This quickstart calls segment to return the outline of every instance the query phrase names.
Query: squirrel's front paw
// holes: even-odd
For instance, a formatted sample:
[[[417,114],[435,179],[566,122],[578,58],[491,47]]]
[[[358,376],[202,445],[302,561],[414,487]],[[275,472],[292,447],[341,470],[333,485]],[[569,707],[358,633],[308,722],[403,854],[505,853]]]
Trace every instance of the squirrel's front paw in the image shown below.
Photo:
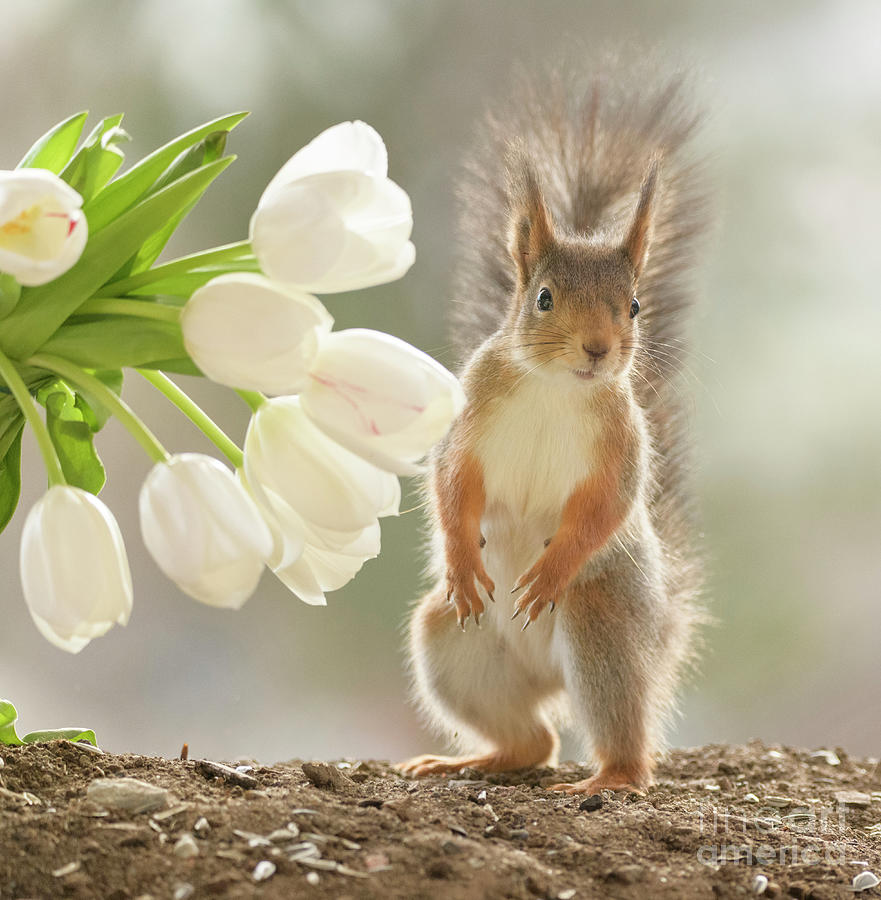
[[[476,587],[476,582],[480,583],[494,603],[493,591],[496,587],[487,574],[481,561],[477,559],[447,570],[447,601],[455,605],[460,628],[464,631],[467,618],[473,613],[476,625],[480,625],[480,616],[486,609]]]
[[[555,610],[557,601],[567,587],[568,579],[561,578],[553,566],[549,565],[544,557],[520,577],[512,590],[512,594],[527,588],[523,594],[517,599],[512,619],[516,619],[522,613],[526,614],[521,631],[525,630],[540,614],[549,605],[551,613]]]

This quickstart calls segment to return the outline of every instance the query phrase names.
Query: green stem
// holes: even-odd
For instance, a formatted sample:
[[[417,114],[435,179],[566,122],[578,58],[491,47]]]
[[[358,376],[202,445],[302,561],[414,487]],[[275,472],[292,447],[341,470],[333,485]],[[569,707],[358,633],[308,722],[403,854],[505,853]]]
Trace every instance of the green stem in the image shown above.
[[[266,398],[261,392],[246,390],[238,390],[234,391],[240,396],[253,412],[256,412],[263,404],[266,400]]]
[[[28,364],[54,372],[80,389],[90,394],[116,417],[155,462],[163,462],[168,460],[169,454],[156,437],[127,404],[100,380],[83,369],[65,359],[48,354],[36,354],[28,360]]]
[[[0,375],[12,393],[22,412],[26,421],[32,428],[46,467],[50,486],[67,484],[56,450],[49,433],[42,419],[36,402],[29,392],[14,363],[0,350]]]
[[[228,459],[235,468],[241,467],[243,462],[243,452],[232,439],[182,390],[162,372],[145,369],[135,369],[139,374],[162,393],[202,431]]]
[[[248,241],[241,241],[175,259],[163,264],[106,285],[98,292],[98,296],[125,294],[144,285],[188,272],[195,269],[251,255],[251,248]]]
[[[123,315],[172,322],[176,322],[180,320],[181,307],[147,300],[135,300],[123,298],[92,298],[76,309],[76,315],[111,314]]]

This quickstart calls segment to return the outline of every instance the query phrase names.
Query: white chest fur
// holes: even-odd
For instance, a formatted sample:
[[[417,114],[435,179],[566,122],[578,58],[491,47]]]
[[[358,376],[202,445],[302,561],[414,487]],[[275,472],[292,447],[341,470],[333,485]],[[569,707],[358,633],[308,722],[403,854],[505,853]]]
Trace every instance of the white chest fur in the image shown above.
[[[573,380],[574,384],[549,383],[547,379],[526,377],[493,410],[484,426],[476,447],[483,469],[486,494],[486,505],[481,527],[487,542],[484,554],[486,569],[497,585],[497,595],[507,595],[516,580],[542,553],[545,540],[553,535],[559,524],[564,505],[576,486],[590,476],[593,466],[598,429],[584,393],[591,388]]]
[[[492,411],[477,443],[477,452],[483,467],[488,513],[495,507],[503,507],[510,515],[532,519],[559,515],[572,490],[591,474],[597,436],[597,426],[586,400],[586,392],[591,388],[573,379],[571,384],[550,381],[544,378],[526,376]]]

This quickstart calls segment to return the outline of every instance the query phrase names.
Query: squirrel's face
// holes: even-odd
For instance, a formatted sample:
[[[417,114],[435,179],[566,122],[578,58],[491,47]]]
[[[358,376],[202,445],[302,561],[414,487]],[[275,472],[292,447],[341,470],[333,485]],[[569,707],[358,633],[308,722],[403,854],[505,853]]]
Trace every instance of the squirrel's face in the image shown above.
[[[559,233],[544,199],[535,166],[522,144],[513,144],[508,161],[509,249],[517,271],[516,290],[507,326],[511,336],[513,358],[527,370],[545,376],[577,378],[586,382],[609,381],[622,377],[630,367],[638,340],[636,284],[647,258],[660,157],[652,156],[641,185],[632,221],[620,244],[600,244],[583,237],[572,237]]]
[[[627,256],[618,248],[599,247],[582,240],[567,240],[547,249],[525,283],[518,286],[512,333],[512,351],[515,358],[524,368],[544,376],[576,378],[587,383],[615,380],[625,374],[631,364],[638,337],[637,315],[640,307],[634,295],[634,274]]]

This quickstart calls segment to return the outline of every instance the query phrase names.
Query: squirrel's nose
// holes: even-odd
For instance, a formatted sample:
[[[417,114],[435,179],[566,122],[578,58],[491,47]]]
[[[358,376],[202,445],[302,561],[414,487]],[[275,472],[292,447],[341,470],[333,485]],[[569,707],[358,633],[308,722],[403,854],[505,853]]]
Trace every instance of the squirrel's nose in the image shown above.
[[[600,360],[607,355],[610,349],[608,345],[590,347],[583,343],[583,349],[590,358],[596,361]]]

